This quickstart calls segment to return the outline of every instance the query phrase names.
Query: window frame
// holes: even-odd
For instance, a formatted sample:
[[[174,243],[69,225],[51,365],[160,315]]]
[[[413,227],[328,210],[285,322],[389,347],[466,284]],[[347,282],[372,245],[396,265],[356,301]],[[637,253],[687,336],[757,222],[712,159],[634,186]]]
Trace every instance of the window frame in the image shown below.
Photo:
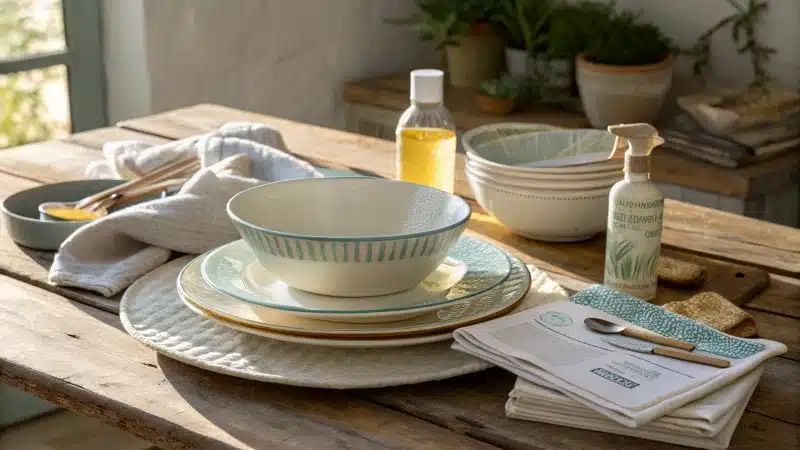
[[[66,66],[71,132],[75,133],[105,126],[107,122],[106,97],[106,83],[103,56],[102,39],[102,0],[60,0],[63,13],[65,49],[57,52],[28,55],[18,58],[0,60],[0,75],[44,68],[59,65]]]

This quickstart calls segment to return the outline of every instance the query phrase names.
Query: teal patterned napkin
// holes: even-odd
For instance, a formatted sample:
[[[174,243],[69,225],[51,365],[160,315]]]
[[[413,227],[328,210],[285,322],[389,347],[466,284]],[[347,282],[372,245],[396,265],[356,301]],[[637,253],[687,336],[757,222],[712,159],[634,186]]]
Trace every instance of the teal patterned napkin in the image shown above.
[[[766,349],[766,345],[730,336],[705,325],[631,296],[614,290],[602,285],[593,285],[572,296],[569,300],[578,304],[594,308],[615,316],[643,328],[665,336],[678,339],[695,344],[697,349],[721,356],[737,359],[749,357]]]

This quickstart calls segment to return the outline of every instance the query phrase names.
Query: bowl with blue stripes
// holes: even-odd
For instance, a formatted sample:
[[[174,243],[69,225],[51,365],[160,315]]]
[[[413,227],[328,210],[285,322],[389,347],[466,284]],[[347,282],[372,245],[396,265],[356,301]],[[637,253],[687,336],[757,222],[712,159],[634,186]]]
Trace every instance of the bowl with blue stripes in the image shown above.
[[[460,197],[431,187],[380,178],[362,177],[341,177],[291,180],[265,184],[243,191],[231,198],[227,206],[228,214],[240,235],[253,251],[261,265],[292,287],[317,294],[345,297],[379,296],[413,288],[441,264],[466,227],[471,213],[469,204]]]

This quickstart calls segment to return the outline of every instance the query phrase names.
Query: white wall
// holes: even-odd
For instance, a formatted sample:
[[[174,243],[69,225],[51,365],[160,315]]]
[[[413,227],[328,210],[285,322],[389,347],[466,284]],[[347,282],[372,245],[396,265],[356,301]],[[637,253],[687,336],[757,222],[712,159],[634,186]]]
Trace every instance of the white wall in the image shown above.
[[[732,6],[725,0],[617,0],[618,9],[641,10],[644,18],[656,24],[682,48],[690,48],[701,34],[733,11]],[[769,7],[762,23],[757,29],[760,40],[767,45],[775,48],[778,52],[771,57],[769,68],[778,83],[794,88],[800,88],[800,0],[766,0]],[[712,44],[712,57],[713,75],[722,82],[740,85],[749,83],[752,76],[752,69],[748,59],[736,53],[736,46],[732,40],[730,28],[727,28],[717,33]],[[687,58],[682,59],[677,76],[677,89],[688,90],[696,86],[690,78],[691,66]],[[742,4],[746,4],[748,0],[735,0]]]
[[[109,113],[112,122],[126,118],[203,102],[212,102],[322,125],[341,127],[341,86],[345,81],[435,64],[438,60],[430,45],[420,43],[412,30],[383,23],[383,18],[402,16],[414,11],[413,1],[408,0],[105,0],[106,60],[109,83]],[[617,0],[619,7],[643,11],[644,17],[656,23],[684,47],[689,47],[701,33],[731,10],[726,0]],[[764,41],[778,49],[771,62],[771,68],[779,82],[796,88],[800,81],[800,0],[768,0],[770,9],[759,31]],[[726,30],[715,41],[713,62],[716,76],[728,82],[745,85],[752,75],[749,62],[737,54]],[[691,78],[689,61],[679,63],[675,86],[675,93],[692,91],[699,81]]]
[[[420,43],[410,29],[384,24],[383,18],[406,15],[414,10],[412,1],[382,0],[244,0],[229,1],[209,0],[144,0],[148,58],[151,81],[151,107],[156,111],[202,102],[212,102],[327,126],[342,125],[335,119],[341,115],[341,86],[347,80],[394,72],[425,65],[437,61],[430,45]]]
[[[104,41],[103,43],[107,82],[107,111],[110,123],[148,114],[152,111],[151,100],[151,80],[147,63],[146,40],[144,25],[144,17],[143,0],[104,0],[103,5],[104,24],[103,29]]]

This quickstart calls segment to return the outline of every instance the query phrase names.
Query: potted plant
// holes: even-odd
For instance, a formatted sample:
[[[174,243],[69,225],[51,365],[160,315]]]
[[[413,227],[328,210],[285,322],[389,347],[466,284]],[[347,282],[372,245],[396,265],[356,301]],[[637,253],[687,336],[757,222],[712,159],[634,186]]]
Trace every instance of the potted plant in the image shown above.
[[[437,50],[444,50],[448,77],[451,85],[461,87],[475,87],[482,81],[496,77],[502,71],[504,63],[503,52],[503,41],[490,22],[490,18],[495,14],[496,2],[480,0],[415,0],[419,12],[405,19],[389,19],[390,23],[411,25],[417,30],[422,40],[435,42]]]
[[[536,62],[537,72],[545,85],[562,90],[569,95],[576,94],[575,83],[575,57],[587,47],[591,41],[591,31],[597,21],[606,21],[613,12],[613,5],[591,1],[583,1],[578,3],[571,3],[561,2],[554,6],[548,22],[546,49],[537,55]]]
[[[669,39],[654,25],[641,22],[637,14],[630,12],[613,12],[604,20],[595,20],[590,29],[591,37],[584,51],[576,56],[576,79],[583,107],[592,126],[602,128],[612,124],[643,122],[652,122],[658,115],[672,81],[673,62],[672,49]]]
[[[483,81],[479,86],[478,92],[476,95],[476,102],[481,110],[489,114],[496,115],[504,115],[508,114],[513,110],[516,101],[520,94],[520,85],[519,80],[508,73],[499,78]]]
[[[506,40],[505,54],[507,73],[517,77],[531,76],[535,68],[532,56],[544,50],[546,43],[545,31],[550,13],[557,0],[500,0],[498,9],[492,18],[500,27]]]

